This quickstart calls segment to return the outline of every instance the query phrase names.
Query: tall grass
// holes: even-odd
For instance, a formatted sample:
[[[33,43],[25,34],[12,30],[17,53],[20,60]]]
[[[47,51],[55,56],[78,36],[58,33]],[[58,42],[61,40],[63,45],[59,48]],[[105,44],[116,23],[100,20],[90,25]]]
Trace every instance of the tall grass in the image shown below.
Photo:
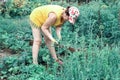
[[[87,50],[85,51],[76,52],[70,55],[68,59],[67,57],[64,61],[64,67],[63,65],[64,69],[60,72],[60,75],[55,79],[58,80],[118,80],[120,79],[119,75],[120,77],[120,51],[119,53],[120,46],[114,46],[111,48],[108,46],[106,46],[101,49],[98,49],[100,48],[96,46],[91,48],[92,47],[87,48]]]

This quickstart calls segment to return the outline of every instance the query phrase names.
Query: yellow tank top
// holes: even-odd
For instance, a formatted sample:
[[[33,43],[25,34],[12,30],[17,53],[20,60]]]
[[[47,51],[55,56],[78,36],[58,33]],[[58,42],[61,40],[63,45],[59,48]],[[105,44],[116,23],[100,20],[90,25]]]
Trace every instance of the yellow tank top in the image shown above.
[[[32,11],[30,15],[30,19],[33,23],[39,27],[41,27],[48,17],[48,16],[50,12],[54,12],[56,14],[57,18],[57,19],[54,25],[51,26],[57,26],[63,24],[63,21],[61,21],[61,16],[64,9],[63,7],[56,5],[46,5],[44,6],[43,6],[36,8]]]

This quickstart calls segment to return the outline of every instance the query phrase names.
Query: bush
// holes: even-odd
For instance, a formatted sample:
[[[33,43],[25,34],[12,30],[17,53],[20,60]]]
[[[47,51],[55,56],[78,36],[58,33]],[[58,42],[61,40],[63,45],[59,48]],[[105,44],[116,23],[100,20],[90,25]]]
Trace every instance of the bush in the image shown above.
[[[120,40],[119,35],[120,37],[120,28],[118,27],[119,25],[119,8],[118,4],[112,5],[110,5],[108,6],[101,2],[91,2],[87,5],[79,6],[78,7],[80,11],[80,15],[75,25],[74,26],[70,24],[67,24],[65,25],[66,27],[69,26],[69,31],[73,32],[77,32],[78,37],[82,36],[82,35],[86,36],[86,38],[87,40],[92,39],[97,39],[98,37],[106,44],[110,44],[111,46],[111,44],[119,42]],[[89,44],[89,41],[88,42]]]
[[[39,0],[41,1],[35,0],[34,1],[28,0],[7,0],[1,7],[0,5],[1,10],[0,11],[0,15],[2,15],[2,16],[7,18],[14,17],[20,16],[18,17],[29,15],[31,11],[32,10],[36,7],[46,4],[48,4],[49,1],[45,1]]]

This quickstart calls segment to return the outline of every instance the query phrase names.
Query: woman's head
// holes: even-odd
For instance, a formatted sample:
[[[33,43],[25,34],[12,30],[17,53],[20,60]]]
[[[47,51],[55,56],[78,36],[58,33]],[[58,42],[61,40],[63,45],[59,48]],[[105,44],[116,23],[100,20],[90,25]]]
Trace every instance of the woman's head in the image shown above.
[[[63,14],[63,17],[66,22],[67,20],[71,23],[74,24],[76,19],[78,18],[79,14],[80,14],[78,9],[76,7],[72,6],[70,6],[72,7],[68,6],[65,11],[65,14]]]

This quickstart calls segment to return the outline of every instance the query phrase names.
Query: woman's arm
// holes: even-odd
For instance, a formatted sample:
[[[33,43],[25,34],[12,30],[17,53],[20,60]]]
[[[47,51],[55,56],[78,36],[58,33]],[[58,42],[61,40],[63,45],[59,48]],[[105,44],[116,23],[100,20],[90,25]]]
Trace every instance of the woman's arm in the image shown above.
[[[49,31],[50,26],[54,24],[55,23],[57,18],[55,13],[50,13],[47,19],[44,23],[41,28],[43,32],[51,41],[55,42],[56,41],[52,36],[52,35]]]
[[[59,41],[62,37],[61,36],[61,26],[57,26],[56,29],[56,33],[58,37]]]

